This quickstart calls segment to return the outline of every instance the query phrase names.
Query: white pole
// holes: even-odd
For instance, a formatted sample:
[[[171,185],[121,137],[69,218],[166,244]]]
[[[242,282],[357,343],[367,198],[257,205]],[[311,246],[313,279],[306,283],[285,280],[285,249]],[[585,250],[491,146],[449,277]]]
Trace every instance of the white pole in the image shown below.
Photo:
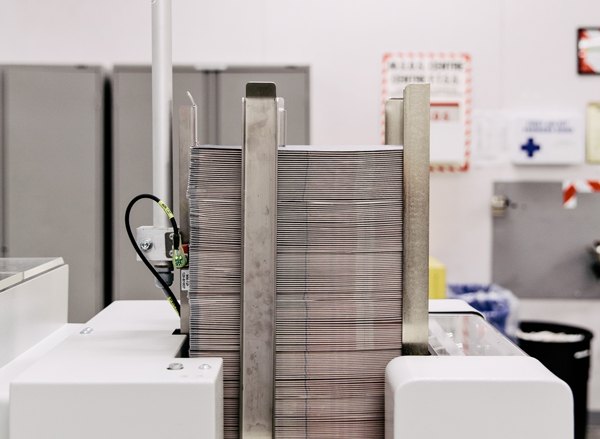
[[[174,211],[172,185],[172,96],[173,92],[172,79],[172,69],[171,0],[152,0],[152,129],[153,179],[153,193],[167,204]],[[157,205],[153,211],[153,225],[157,227],[170,227],[169,219]]]

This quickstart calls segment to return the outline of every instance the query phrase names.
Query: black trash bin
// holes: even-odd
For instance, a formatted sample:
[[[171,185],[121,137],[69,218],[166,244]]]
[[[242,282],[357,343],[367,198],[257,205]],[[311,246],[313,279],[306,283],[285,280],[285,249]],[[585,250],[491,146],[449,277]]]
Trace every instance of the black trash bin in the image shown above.
[[[575,439],[585,439],[587,426],[587,406],[588,382],[590,365],[592,332],[579,327],[543,322],[521,321],[518,337],[519,346],[528,354],[537,359],[553,373],[568,384],[572,390],[574,402]]]

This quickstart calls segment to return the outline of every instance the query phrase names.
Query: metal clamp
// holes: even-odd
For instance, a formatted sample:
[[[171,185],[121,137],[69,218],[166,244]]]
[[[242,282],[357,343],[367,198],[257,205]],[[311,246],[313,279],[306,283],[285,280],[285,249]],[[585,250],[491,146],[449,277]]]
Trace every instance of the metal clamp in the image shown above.
[[[404,145],[403,165],[404,169],[404,225],[402,313],[402,354],[407,355],[428,355],[428,301],[429,279],[428,270],[429,236],[429,162],[430,118],[430,84],[412,84],[405,87],[403,99],[391,99],[387,101],[385,111],[385,138],[386,144]]]
[[[244,103],[244,122],[242,160],[242,246],[242,311],[240,423],[241,439],[257,438],[266,439],[274,437],[274,390],[276,279],[277,182],[278,127],[279,115],[275,83],[248,83]]]

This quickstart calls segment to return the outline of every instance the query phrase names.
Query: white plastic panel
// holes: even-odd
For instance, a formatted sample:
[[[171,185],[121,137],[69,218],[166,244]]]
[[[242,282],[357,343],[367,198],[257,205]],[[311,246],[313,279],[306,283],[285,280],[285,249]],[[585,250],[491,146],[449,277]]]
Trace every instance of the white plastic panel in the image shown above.
[[[133,438],[160,439],[175,437],[182,439],[221,439],[223,435],[222,360],[218,358],[176,358],[186,337],[172,334],[179,321],[166,301],[132,301],[114,303],[86,324],[84,329],[70,337],[24,372],[12,382],[10,390],[10,439],[52,438],[69,439],[105,439],[129,439]],[[173,363],[179,364],[177,368],[168,368]]]
[[[438,356],[405,356],[393,359],[386,368],[386,394],[385,398],[386,422],[386,439],[445,438],[476,439],[529,439],[533,438],[556,439],[568,439],[573,437],[573,408],[570,388],[546,369],[538,360],[525,356],[492,357]]]
[[[52,270],[22,282],[0,292],[0,367],[12,360],[53,332],[67,323],[68,301],[68,266],[62,265]]]

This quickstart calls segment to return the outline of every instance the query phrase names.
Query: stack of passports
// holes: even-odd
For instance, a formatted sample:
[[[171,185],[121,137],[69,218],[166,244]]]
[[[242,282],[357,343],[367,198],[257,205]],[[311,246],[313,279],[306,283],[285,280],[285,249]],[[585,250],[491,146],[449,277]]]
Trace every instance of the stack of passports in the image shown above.
[[[401,353],[402,314],[403,202],[403,152],[401,147],[389,146],[363,147],[329,147],[285,146],[278,150],[277,209],[275,403],[275,432],[277,438],[382,438],[384,434],[384,374],[387,363]],[[241,199],[242,152],[240,147],[201,146],[192,148],[188,194],[190,211],[190,355],[224,358],[224,406],[225,438],[239,438],[240,338],[242,275],[242,232]]]

